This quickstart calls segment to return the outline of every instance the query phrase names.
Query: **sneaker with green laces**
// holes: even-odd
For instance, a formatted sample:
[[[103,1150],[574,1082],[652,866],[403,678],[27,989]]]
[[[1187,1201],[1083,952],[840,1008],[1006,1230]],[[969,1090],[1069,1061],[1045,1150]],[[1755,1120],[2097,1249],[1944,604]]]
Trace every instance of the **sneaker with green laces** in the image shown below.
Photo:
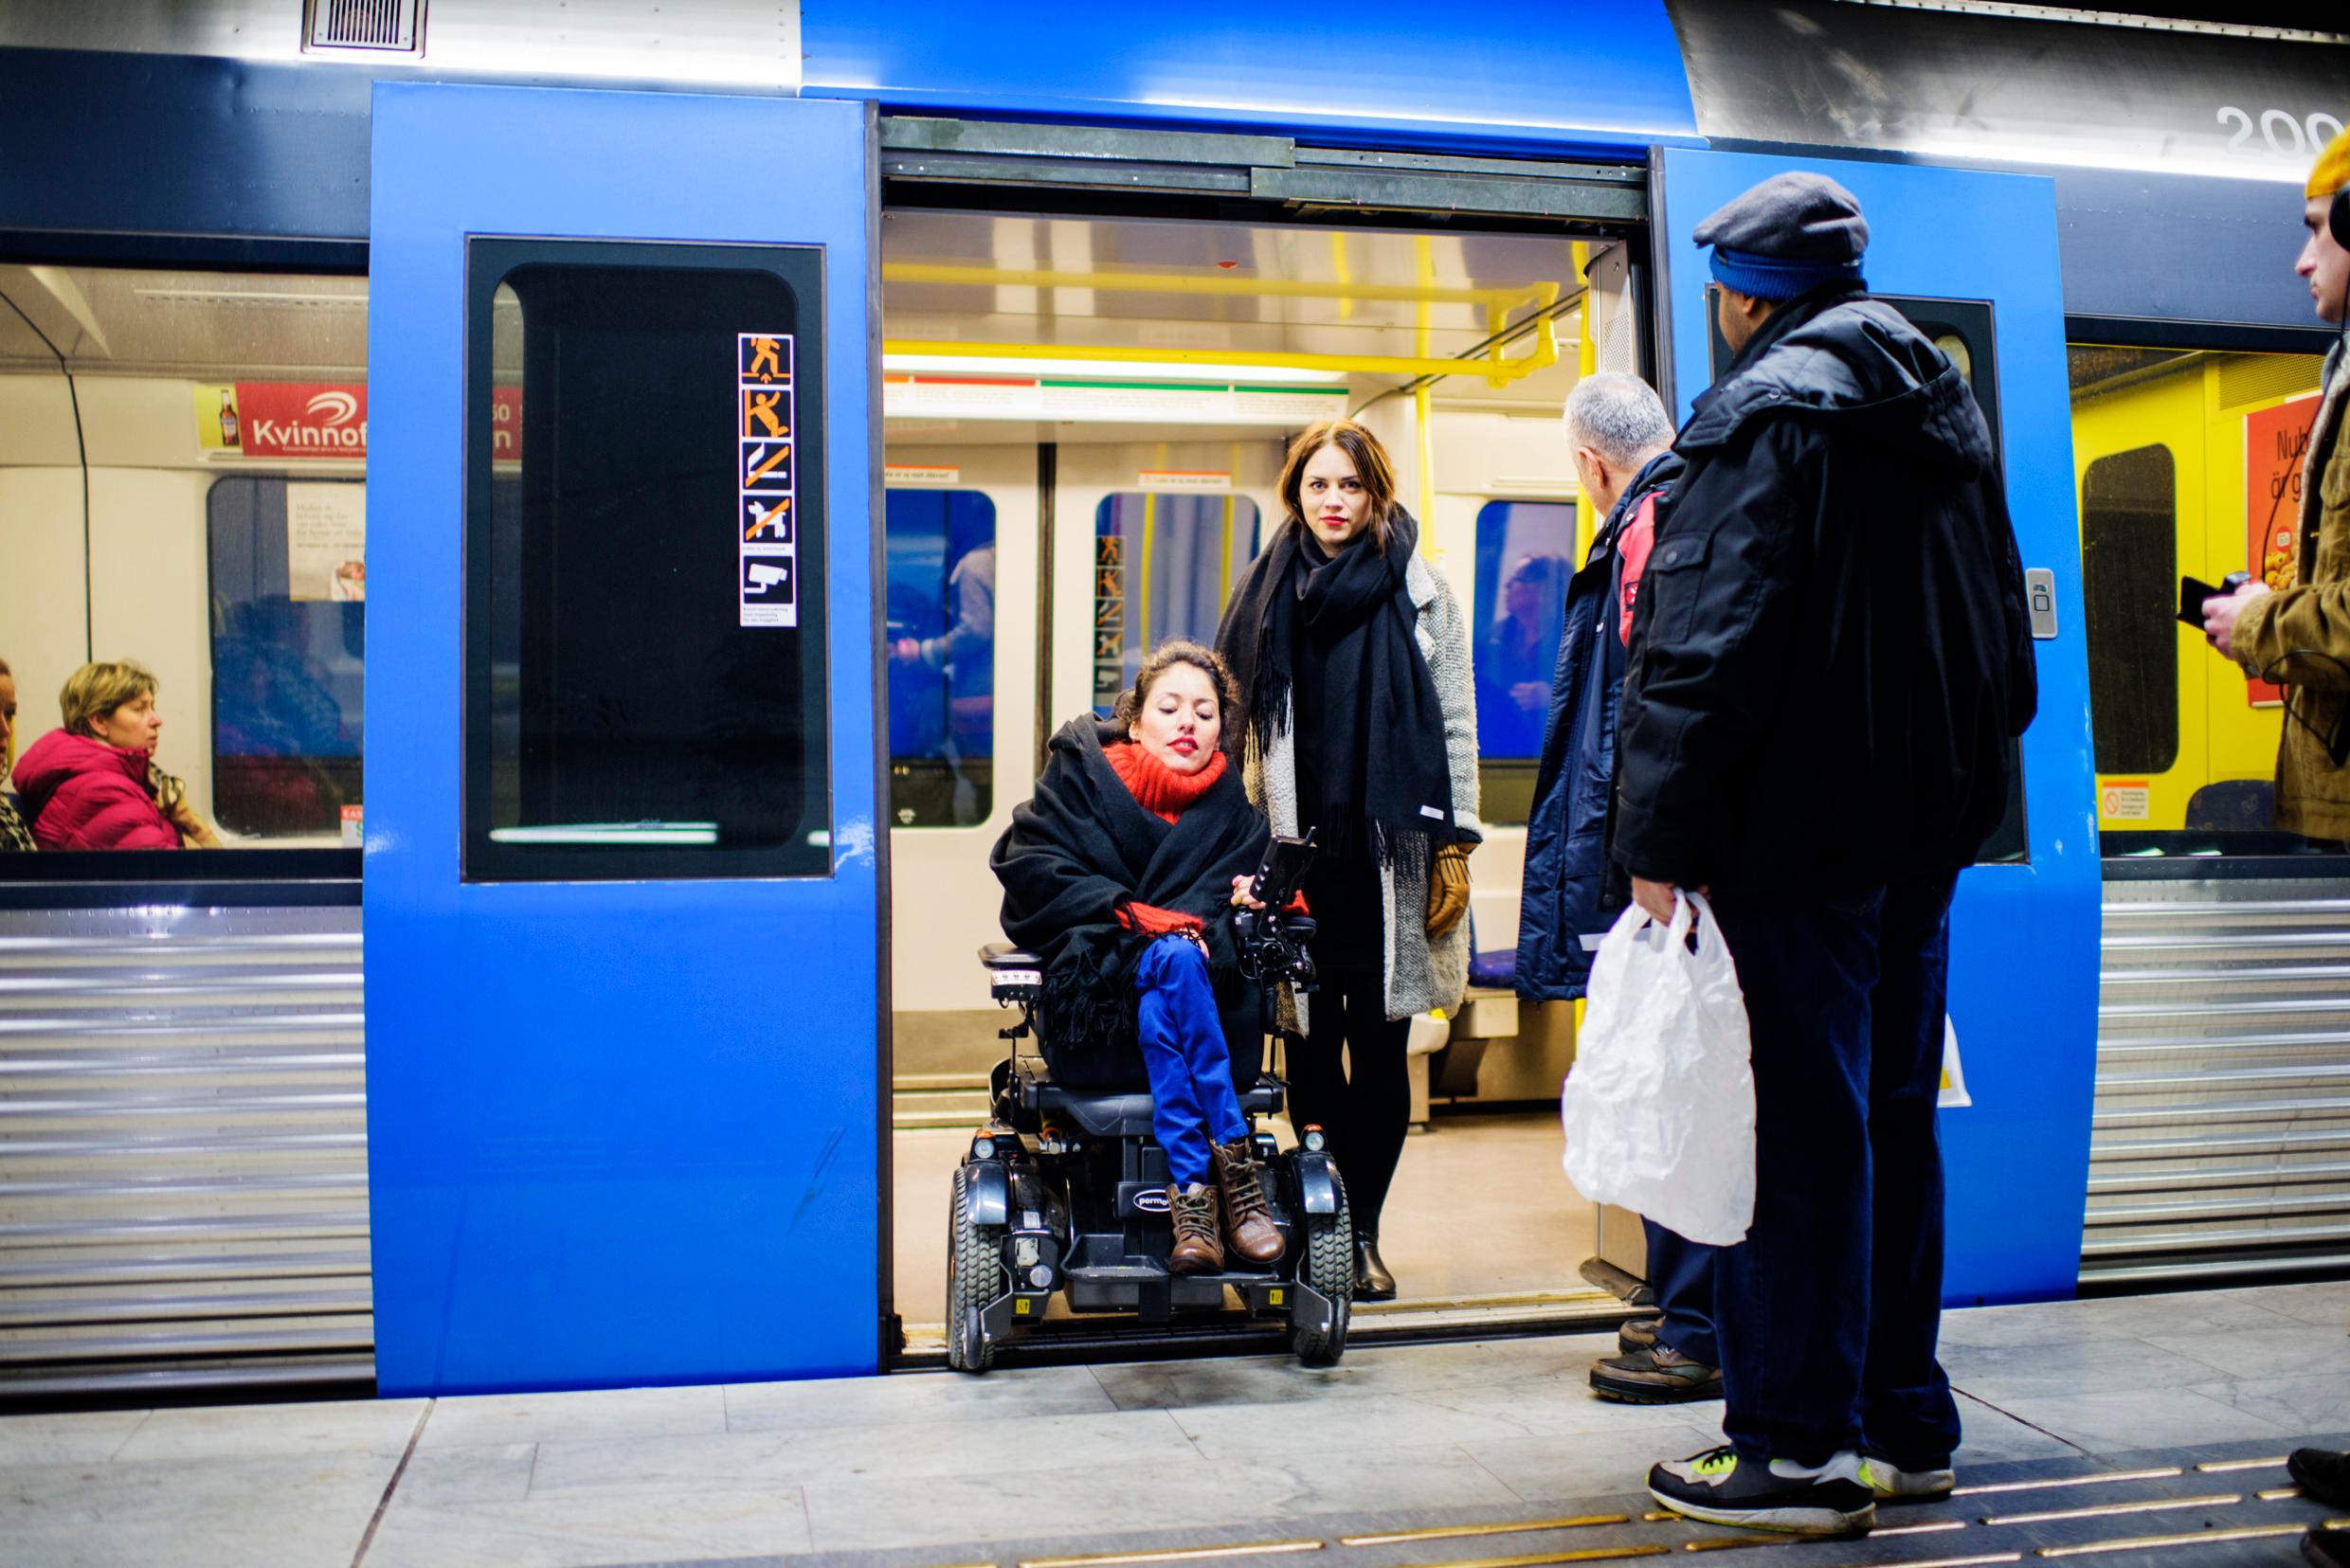
[[[1879,1456],[1863,1456],[1859,1477],[1878,1500],[1897,1502],[1939,1501],[1950,1497],[1955,1487],[1955,1472],[1946,1465],[1905,1470]]]
[[[1654,1500],[1674,1512],[1705,1523],[1812,1536],[1835,1536],[1865,1532],[1874,1524],[1875,1504],[1871,1487],[1861,1478],[1861,1459],[1853,1451],[1840,1451],[1822,1466],[1805,1467],[1781,1458],[1763,1462],[1744,1458],[1726,1444],[1681,1461],[1658,1463],[1649,1472],[1648,1488]]]

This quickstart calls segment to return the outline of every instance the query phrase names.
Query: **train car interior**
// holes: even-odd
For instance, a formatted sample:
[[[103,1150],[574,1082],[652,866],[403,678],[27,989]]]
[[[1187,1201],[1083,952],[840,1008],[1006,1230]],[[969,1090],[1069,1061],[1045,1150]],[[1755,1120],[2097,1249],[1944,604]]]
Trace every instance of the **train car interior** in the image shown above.
[[[1089,708],[1105,713],[1150,645],[1173,637],[1211,640],[1234,579],[1283,521],[1275,482],[1287,440],[1315,419],[1350,414],[1372,424],[1398,459],[1403,502],[1429,522],[1427,550],[1473,618],[1486,838],[1473,863],[1476,950],[1504,961],[1513,950],[1524,832],[1565,579],[1588,532],[1557,417],[1566,392],[1590,368],[1638,363],[1628,245],[1602,236],[1037,215],[895,208],[882,224],[894,920],[895,1271],[911,1343],[928,1337],[945,1269],[930,1217],[985,1103],[986,1072],[1005,1051],[972,951],[993,938],[1000,896],[985,854],[1025,795],[1050,729]],[[1568,1009],[1520,1007],[1500,973],[1455,1015],[1415,1027],[1414,1126],[1387,1227],[1403,1294],[1387,1315],[1538,1310],[1600,1299],[1576,1270],[1595,1250],[1595,1213],[1566,1189],[1556,1162],[1556,1093],[1573,1049]],[[1466,1203],[1479,1243],[1456,1246]]]

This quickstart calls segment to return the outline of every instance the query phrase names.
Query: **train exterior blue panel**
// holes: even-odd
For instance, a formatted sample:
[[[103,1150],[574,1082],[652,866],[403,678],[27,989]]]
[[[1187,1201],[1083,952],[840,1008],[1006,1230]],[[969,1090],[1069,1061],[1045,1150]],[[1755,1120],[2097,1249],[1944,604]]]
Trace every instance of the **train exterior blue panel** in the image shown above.
[[[1988,301],[1993,305],[2008,498],[2026,566],[2054,571],[2059,637],[2038,643],[2039,715],[2022,743],[2030,864],[1978,867],[1962,874],[1954,913],[1951,1008],[1973,1106],[1943,1112],[1950,1223],[1944,1296],[1955,1305],[2070,1296],[2079,1273],[2094,1073],[2101,884],[2056,218],[2052,182],[2043,177],[1873,163],[1676,150],[1665,153],[1666,210],[1658,228],[1671,265],[1672,357],[1682,405],[1709,383],[1705,253],[1693,247],[1692,228],[1722,204],[1769,175],[1795,168],[1824,171],[1855,192],[1871,225],[1866,276],[1884,294]]]
[[[869,109],[859,103],[387,83],[375,92],[372,228],[369,828],[366,879],[369,1126],[378,1384],[385,1395],[690,1382],[868,1372],[879,1356],[878,1053],[883,1036],[875,791],[872,224]],[[466,884],[460,879],[465,240],[481,234],[824,245],[829,491],[832,875],[807,880]]]
[[[100,233],[362,240],[367,236],[370,81],[363,71],[333,64],[293,65],[169,55],[0,48],[0,142],[21,153],[0,161],[0,227]]]
[[[1661,0],[1559,0],[1537,10],[1489,3],[1436,8],[1404,0],[1366,0],[1343,8],[1122,7],[1061,0],[1005,10],[945,0],[905,0],[884,9],[844,0],[808,0],[801,7],[806,95],[870,98],[895,109],[1011,117],[1042,116],[1215,125],[1347,140],[1372,135],[1389,146],[1467,137],[1618,154],[1674,140],[1697,145],[1696,123],[1680,48]]]
[[[2053,171],[2062,225],[2066,309],[2070,314],[2176,322],[2214,321],[2316,330],[2305,283],[2292,272],[2293,258],[2305,239],[2300,188],[2279,183],[2089,169]]]

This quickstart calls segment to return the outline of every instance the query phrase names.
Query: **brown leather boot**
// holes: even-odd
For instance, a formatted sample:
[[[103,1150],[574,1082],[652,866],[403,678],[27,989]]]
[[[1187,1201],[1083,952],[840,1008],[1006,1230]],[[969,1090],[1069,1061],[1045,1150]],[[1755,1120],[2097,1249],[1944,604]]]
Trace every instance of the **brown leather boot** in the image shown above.
[[[1170,1272],[1184,1274],[1223,1271],[1224,1254],[1220,1235],[1218,1191],[1214,1186],[1195,1182],[1187,1188],[1172,1184],[1168,1190],[1175,1236],[1168,1262]]]
[[[1277,1261],[1284,1252],[1283,1236],[1270,1215],[1259,1174],[1246,1138],[1212,1147],[1212,1166],[1222,1199],[1226,1236],[1233,1251],[1252,1264],[1262,1268]]]

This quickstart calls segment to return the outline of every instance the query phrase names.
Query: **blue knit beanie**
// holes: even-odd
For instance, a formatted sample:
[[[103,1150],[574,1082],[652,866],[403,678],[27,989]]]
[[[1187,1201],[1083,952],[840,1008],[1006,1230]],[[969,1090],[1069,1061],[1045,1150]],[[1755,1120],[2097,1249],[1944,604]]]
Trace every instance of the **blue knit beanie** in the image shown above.
[[[1841,279],[1858,282],[1870,229],[1854,197],[1833,179],[1807,171],[1776,175],[1737,197],[1702,222],[1694,232],[1695,243],[1713,248],[1709,262],[1714,277],[1727,288],[1762,299],[1781,302]]]

